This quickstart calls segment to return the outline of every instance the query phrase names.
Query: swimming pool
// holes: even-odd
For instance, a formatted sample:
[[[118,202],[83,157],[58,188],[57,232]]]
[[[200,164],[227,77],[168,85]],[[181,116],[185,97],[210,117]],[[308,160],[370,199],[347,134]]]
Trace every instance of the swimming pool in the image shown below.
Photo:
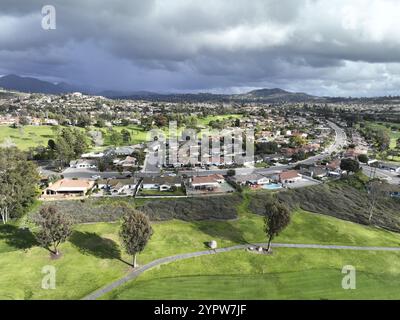
[[[263,189],[272,190],[280,189],[283,187],[279,184],[266,184],[268,185],[263,185]]]

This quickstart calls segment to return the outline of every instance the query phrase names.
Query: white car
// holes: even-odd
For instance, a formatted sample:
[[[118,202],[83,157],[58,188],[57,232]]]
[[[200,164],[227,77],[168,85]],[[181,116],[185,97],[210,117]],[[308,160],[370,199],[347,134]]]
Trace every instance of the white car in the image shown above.
[[[97,180],[101,178],[101,176],[99,175],[94,175],[90,177],[93,178],[91,179]]]

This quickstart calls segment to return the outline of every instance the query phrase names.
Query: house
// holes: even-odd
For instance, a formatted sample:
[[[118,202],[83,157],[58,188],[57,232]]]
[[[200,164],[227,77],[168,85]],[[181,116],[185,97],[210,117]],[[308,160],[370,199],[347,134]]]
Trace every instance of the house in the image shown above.
[[[99,189],[103,189],[108,192],[112,194],[123,194],[128,192],[126,191],[134,191],[136,188],[136,184],[134,180],[130,179],[109,179],[105,180],[100,180],[96,183]]]
[[[270,181],[270,179],[262,175],[258,174],[246,174],[244,175],[237,175],[232,178],[233,181],[238,184],[242,186],[245,185],[261,185],[268,184]]]
[[[224,177],[222,175],[218,174],[212,174],[214,175],[202,176],[198,176],[192,177],[190,183],[192,188],[195,189],[211,189],[218,188],[220,184],[221,183],[225,181]]]
[[[49,185],[42,193],[42,197],[51,196],[51,197],[56,196],[82,196],[86,195],[88,191],[92,190],[96,182],[85,179],[81,180],[61,179],[54,183]]]
[[[341,160],[340,159],[337,159],[333,160],[326,165],[326,166],[329,172],[330,171],[336,171],[340,169]]]
[[[350,158],[356,160],[357,160],[358,156],[363,153],[359,151],[361,150],[350,148],[346,150],[343,155],[344,158]]]
[[[70,162],[70,166],[71,168],[90,169],[95,169],[97,168],[97,164],[96,161],[92,160],[84,159],[80,159],[78,160],[74,160]]]
[[[131,146],[124,146],[122,147],[117,147],[108,149],[105,153],[107,154],[105,155],[123,156],[130,156],[135,150],[135,148]]]
[[[115,165],[120,166],[124,168],[131,168],[135,166],[136,164],[136,158],[131,156],[127,156],[125,159],[121,160],[117,159],[113,161],[114,166]]]
[[[90,153],[86,153],[81,155],[81,158],[84,159],[97,159],[102,158],[104,157],[104,153],[100,152],[99,153],[91,152]]]
[[[298,171],[294,170],[287,170],[289,171],[284,171],[277,174],[275,177],[276,180],[281,183],[289,183],[301,180],[301,175],[299,175]]]
[[[326,167],[318,166],[314,166],[309,168],[310,172],[310,176],[313,178],[322,178],[327,176],[327,171]]]
[[[152,190],[167,191],[174,187],[178,188],[182,186],[182,177],[178,176],[170,176],[166,177],[147,177],[143,178],[143,180],[141,184],[142,189],[148,190]]]

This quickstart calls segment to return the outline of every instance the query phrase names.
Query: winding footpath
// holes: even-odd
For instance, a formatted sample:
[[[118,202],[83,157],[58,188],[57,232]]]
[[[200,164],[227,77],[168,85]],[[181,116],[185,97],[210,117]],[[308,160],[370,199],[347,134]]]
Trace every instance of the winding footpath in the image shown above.
[[[251,247],[262,246],[266,246],[266,243],[259,243],[255,244],[247,244],[215,249],[175,255],[158,259],[135,269],[122,278],[98,290],[93,292],[82,299],[83,300],[94,300],[113,290],[129,281],[134,279],[144,272],[156,266],[167,263],[200,256],[209,255],[243,249],[247,249]],[[380,247],[354,246],[332,245],[304,244],[290,244],[274,243],[270,246],[278,248],[292,248],[315,249],[344,250],[373,251],[391,251],[400,252],[400,247]]]

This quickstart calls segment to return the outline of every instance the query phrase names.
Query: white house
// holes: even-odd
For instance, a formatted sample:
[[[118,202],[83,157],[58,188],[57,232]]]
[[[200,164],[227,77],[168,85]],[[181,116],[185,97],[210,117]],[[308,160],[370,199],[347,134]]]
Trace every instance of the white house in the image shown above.
[[[92,160],[84,159],[80,159],[78,160],[74,160],[70,162],[70,166],[71,168],[90,169],[96,169],[97,167],[96,161]]]
[[[196,176],[191,178],[191,185],[193,189],[200,189],[215,188],[219,187],[220,183],[224,182],[225,180],[223,176],[218,174],[212,174],[214,175],[202,176]]]
[[[250,174],[246,175],[237,175],[233,177],[233,179],[237,184],[242,185],[250,184],[253,185],[262,185],[267,184],[271,181],[270,180],[269,178],[259,174]]]
[[[143,189],[148,190],[155,190],[166,191],[170,190],[173,186],[178,188],[182,186],[182,178],[179,176],[170,176],[166,177],[144,177],[141,185]]]

